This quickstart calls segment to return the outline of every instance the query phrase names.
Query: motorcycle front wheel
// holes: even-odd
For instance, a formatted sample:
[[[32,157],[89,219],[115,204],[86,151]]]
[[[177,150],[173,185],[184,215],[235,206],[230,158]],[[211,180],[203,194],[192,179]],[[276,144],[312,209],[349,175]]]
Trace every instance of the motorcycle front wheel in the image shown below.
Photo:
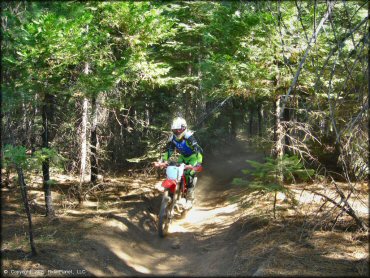
[[[162,201],[159,213],[159,219],[158,228],[159,236],[163,238],[167,235],[170,222],[171,207],[171,203],[168,190],[166,190],[163,195]]]

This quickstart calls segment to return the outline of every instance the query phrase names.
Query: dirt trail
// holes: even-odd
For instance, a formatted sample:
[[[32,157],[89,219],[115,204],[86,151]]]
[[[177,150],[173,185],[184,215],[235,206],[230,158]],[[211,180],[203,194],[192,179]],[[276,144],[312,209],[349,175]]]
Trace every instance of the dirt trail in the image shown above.
[[[53,192],[59,215],[57,221],[50,222],[43,216],[44,212],[33,211],[34,232],[38,256],[31,258],[24,257],[29,249],[27,238],[27,220],[20,205],[20,196],[16,188],[2,191],[2,247],[1,252],[4,270],[42,270],[45,276],[56,276],[55,271],[66,271],[65,276],[83,276],[87,274],[104,277],[111,276],[151,276],[155,275],[182,276],[251,276],[282,275],[335,276],[339,274],[347,276],[366,275],[368,271],[368,255],[367,234],[331,231],[302,232],[303,219],[281,199],[279,203],[280,215],[275,221],[271,218],[272,202],[269,193],[258,197],[251,193],[244,196],[246,206],[241,208],[229,199],[241,190],[231,185],[232,178],[242,176],[241,169],[249,168],[246,159],[261,161],[265,156],[239,137],[237,142],[224,147],[221,152],[213,157],[205,156],[204,171],[200,174],[196,190],[196,202],[185,218],[172,221],[167,238],[159,238],[157,230],[157,216],[162,196],[153,189],[158,181],[153,177],[111,177],[102,183],[102,189],[90,195],[83,208],[72,207],[65,196],[79,181],[59,178],[58,189]],[[38,185],[33,186],[29,193],[38,203],[37,208],[43,208],[43,196],[41,180]],[[297,198],[305,197],[298,191]]]
[[[231,182],[234,177],[240,174],[240,170],[246,167],[245,159],[260,159],[261,155],[249,150],[246,145],[240,142],[218,155],[206,161],[204,165],[205,171],[200,175],[196,191],[197,201],[195,205],[185,218],[176,220],[171,224],[168,236],[164,239],[158,237],[155,225],[149,218],[141,217],[139,210],[142,210],[145,203],[125,213],[115,213],[110,216],[111,225],[117,228],[112,230],[100,229],[89,235],[86,239],[98,239],[103,248],[96,247],[96,255],[101,258],[93,261],[86,260],[84,267],[91,273],[98,275],[108,274],[115,275],[139,275],[143,274],[156,275],[174,275],[197,276],[230,275],[233,270],[233,263],[237,246],[236,241],[240,233],[240,225],[234,224],[239,215],[237,204],[229,204],[228,199],[236,189],[231,186]],[[155,214],[160,201],[158,197],[150,201]],[[108,260],[103,266],[100,262]],[[107,272],[103,272],[104,268]]]

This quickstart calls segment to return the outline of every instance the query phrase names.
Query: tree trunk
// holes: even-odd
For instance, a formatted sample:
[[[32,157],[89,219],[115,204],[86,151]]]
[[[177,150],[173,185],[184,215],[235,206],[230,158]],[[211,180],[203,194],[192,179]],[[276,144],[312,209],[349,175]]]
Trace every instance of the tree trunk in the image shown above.
[[[80,174],[80,184],[82,184],[85,180],[86,171],[87,149],[87,137],[88,107],[88,98],[84,97],[82,105],[82,115],[81,132],[80,136],[81,140],[81,150],[80,157],[81,155]]]
[[[277,110],[276,101],[273,101],[273,109],[275,112],[273,119],[273,125],[274,129],[273,136],[273,141],[276,142],[277,140],[277,124],[278,120],[277,119],[278,115],[276,114]],[[275,147],[272,151],[274,157],[275,155],[276,157],[275,151]]]
[[[42,107],[43,132],[42,137],[43,144],[43,148],[49,148],[49,131],[50,121],[52,118],[53,109],[52,108],[53,96],[49,94],[45,94],[44,103]],[[45,159],[42,164],[43,178],[43,185],[45,196],[46,216],[50,217],[55,215],[52,203],[51,188],[50,186],[49,159]]]
[[[263,113],[262,106],[261,102],[258,106],[258,136],[261,137],[262,137],[262,123]]]
[[[237,131],[237,121],[235,115],[233,114],[231,119],[230,128],[230,134],[232,139],[236,139]]]
[[[145,104],[144,118],[145,126],[144,125],[145,132],[145,136],[149,136],[150,129],[149,129],[151,121],[150,122],[150,117],[151,113],[150,112],[151,108],[150,106],[150,102],[148,99]]]
[[[128,153],[135,151],[136,146],[136,142],[139,142],[138,138],[136,138],[138,133],[136,131],[134,127],[135,127],[135,123],[137,122],[137,108],[133,106],[131,106],[131,108],[129,112],[129,125],[126,134],[126,145],[128,142],[129,150],[128,148]],[[134,124],[132,122],[133,120]]]
[[[184,94],[185,99],[184,104],[185,102],[185,118],[188,123],[191,121],[191,115],[192,99],[191,92],[187,90],[185,90]],[[192,75],[193,70],[192,68],[192,64],[190,63],[187,68],[189,77],[193,76]],[[191,61],[192,60],[191,53],[190,54],[189,61]]]
[[[254,110],[255,110],[253,106],[250,109],[249,125],[249,135],[252,136],[253,134],[253,126],[254,114]]]
[[[80,136],[81,140],[81,145],[80,154],[81,158],[80,171],[80,188],[79,192],[82,193],[81,188],[82,190],[82,183],[85,182],[86,171],[87,157],[87,135],[88,113],[88,100],[86,96],[83,98],[82,107],[82,115],[81,132]],[[84,74],[87,75],[89,74],[89,63],[87,62],[86,61],[84,70]],[[79,199],[79,203],[83,202]]]
[[[22,131],[21,136],[22,140],[21,138],[22,145],[27,146],[28,144],[27,140],[28,138],[29,133],[28,124],[28,116],[27,118],[28,113],[26,105],[23,100],[22,102],[22,112],[21,112],[23,116],[22,119],[22,125],[21,129]]]
[[[16,166],[18,175],[21,192],[23,202],[28,221],[29,227],[29,237],[32,255],[37,255],[36,249],[34,243],[33,235],[32,218],[30,211],[28,199],[27,187],[25,183],[22,168]]]
[[[285,144],[284,149],[284,153],[288,153],[289,152],[290,140],[288,136],[290,134],[287,128],[288,126],[287,124],[286,127],[284,130],[285,136],[284,135]],[[283,119],[285,123],[288,123],[290,120],[290,109],[286,107],[283,113]],[[288,100],[289,102],[291,101],[289,100]]]
[[[36,142],[35,125],[35,118],[38,112],[37,110],[37,106],[35,105],[34,104],[33,110],[33,114],[31,118],[30,125],[30,145],[32,152],[32,154],[35,150]],[[34,97],[37,98],[37,95]]]
[[[276,124],[275,122],[276,128],[276,138],[274,151],[274,155],[277,160],[278,166],[278,172],[276,178],[278,183],[281,184],[283,183],[283,177],[282,160],[284,153],[283,143],[284,137],[284,132],[283,127],[281,124],[281,96],[278,96],[275,107],[276,107]]]
[[[96,183],[98,175],[99,169],[98,170],[97,149],[97,117],[98,107],[97,103],[96,96],[93,96],[92,101],[92,118],[91,137],[90,139],[91,143],[90,152],[91,172],[91,182]]]
[[[200,51],[199,50],[198,59],[198,95],[197,93],[198,98],[196,108],[197,106],[196,121],[199,126],[199,128],[202,128],[204,125],[204,120],[203,122],[199,124],[197,121],[202,118],[207,110],[206,105],[206,98],[204,93],[203,92],[202,80],[203,76],[201,68],[202,56]],[[198,46],[200,50],[201,49],[201,45],[200,42]]]
[[[275,220],[276,218],[276,211],[277,197],[277,192],[275,189],[274,193],[274,197],[273,208],[273,216]]]
[[[238,113],[237,115],[238,107],[238,103],[237,105],[236,100],[233,100],[232,103],[231,119],[230,128],[230,134],[232,139],[236,139],[237,132],[238,118]]]

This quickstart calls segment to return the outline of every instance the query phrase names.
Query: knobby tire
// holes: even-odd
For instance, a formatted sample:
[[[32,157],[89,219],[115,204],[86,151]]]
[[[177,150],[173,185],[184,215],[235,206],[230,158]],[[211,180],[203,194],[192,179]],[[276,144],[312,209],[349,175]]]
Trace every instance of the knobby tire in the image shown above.
[[[162,201],[159,214],[159,219],[158,228],[159,236],[163,238],[167,235],[170,222],[170,216],[172,212],[173,209],[174,199],[175,196],[173,196],[172,201],[167,200],[169,196],[169,192],[170,191],[166,190],[163,195]]]

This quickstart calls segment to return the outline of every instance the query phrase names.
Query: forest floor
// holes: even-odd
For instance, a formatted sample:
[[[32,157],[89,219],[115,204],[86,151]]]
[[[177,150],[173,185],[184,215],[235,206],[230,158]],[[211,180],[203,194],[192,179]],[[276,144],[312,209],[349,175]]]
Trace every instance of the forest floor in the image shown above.
[[[145,175],[106,177],[89,195],[83,207],[79,208],[69,200],[78,181],[71,176],[59,175],[53,193],[54,203],[57,210],[57,218],[50,220],[43,216],[43,194],[40,182],[30,187],[36,248],[39,255],[28,258],[29,247],[27,233],[27,221],[21,205],[21,198],[17,188],[2,188],[2,272],[8,276],[20,276],[21,271],[28,276],[151,276],[155,275],[184,276],[287,276],[368,276],[368,234],[351,229],[319,229],[314,230],[302,229],[309,209],[320,206],[319,202],[302,204],[299,211],[290,207],[279,194],[276,220],[272,215],[273,195],[262,196],[251,193],[242,197],[243,203],[234,200],[243,189],[231,185],[232,178],[243,176],[241,170],[247,168],[246,159],[262,161],[264,155],[241,139],[234,144],[223,149],[220,153],[206,159],[204,165],[205,171],[199,175],[195,205],[184,218],[175,220],[170,227],[169,236],[159,239],[156,226],[161,197],[161,193],[155,189],[159,181],[154,175]],[[303,195],[298,184],[291,188],[298,198],[315,199],[306,192]],[[368,201],[367,190],[364,184],[364,203]],[[368,214],[365,207],[364,218]]]

